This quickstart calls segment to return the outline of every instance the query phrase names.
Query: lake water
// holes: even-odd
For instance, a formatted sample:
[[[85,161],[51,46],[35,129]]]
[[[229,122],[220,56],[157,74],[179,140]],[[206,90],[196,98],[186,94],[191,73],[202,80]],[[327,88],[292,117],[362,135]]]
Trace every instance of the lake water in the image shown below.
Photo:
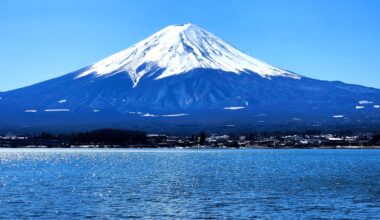
[[[92,217],[101,219],[128,218],[173,219],[221,219],[245,219],[249,218],[270,219],[380,219],[380,150],[166,150],[162,149],[154,150],[63,149],[0,149],[0,218],[9,219],[23,219],[27,218],[44,219],[74,219]]]

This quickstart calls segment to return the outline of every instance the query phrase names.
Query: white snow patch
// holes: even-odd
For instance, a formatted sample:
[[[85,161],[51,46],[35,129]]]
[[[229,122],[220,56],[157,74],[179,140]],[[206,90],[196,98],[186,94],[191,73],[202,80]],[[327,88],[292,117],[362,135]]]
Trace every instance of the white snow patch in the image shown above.
[[[142,118],[143,117],[180,117],[189,115],[190,114],[181,113],[173,114],[157,115],[159,114],[144,113],[144,114],[140,112],[128,112],[131,114],[140,114]]]
[[[335,118],[343,118],[345,116],[343,115],[335,115],[331,117]]]
[[[374,102],[366,100],[362,100],[362,101],[357,102],[361,105],[366,105],[371,104]]]
[[[364,109],[366,107],[364,106],[356,106],[356,109]]]
[[[153,114],[147,113],[145,114],[143,114],[142,117],[158,117],[158,116]]]
[[[68,112],[71,110],[69,109],[46,109],[43,111],[48,112]]]
[[[379,109],[380,107],[380,105],[375,105],[372,107]]]
[[[39,111],[32,109],[27,109],[29,110],[25,110],[24,112],[29,113],[35,113]]]
[[[136,114],[140,115],[144,113],[140,112],[129,112],[129,114]]]
[[[159,69],[164,71],[154,79],[160,79],[187,72],[197,68],[207,68],[221,70],[234,74],[240,74],[244,73],[257,74],[262,77],[267,78],[279,76],[297,79],[301,78],[299,75],[274,67],[262,61],[256,59],[240,51],[213,34],[195,25],[189,23],[184,25],[175,25],[169,26],[156,33],[144,40],[122,51],[108,57],[92,65],[86,70],[76,76],[76,78],[92,75],[96,77],[103,76],[108,76],[124,72],[128,74],[136,88],[139,81],[145,74],[152,73]]]
[[[231,107],[226,107],[223,109],[228,110],[238,110],[246,108],[242,106],[233,106]]]
[[[60,104],[65,103],[68,101],[64,99],[63,100],[59,100],[58,103],[62,103]]]
[[[95,113],[99,112],[101,111],[96,109],[92,111]]]
[[[186,116],[189,114],[180,113],[178,114],[174,114],[162,115],[162,117],[177,117]]]

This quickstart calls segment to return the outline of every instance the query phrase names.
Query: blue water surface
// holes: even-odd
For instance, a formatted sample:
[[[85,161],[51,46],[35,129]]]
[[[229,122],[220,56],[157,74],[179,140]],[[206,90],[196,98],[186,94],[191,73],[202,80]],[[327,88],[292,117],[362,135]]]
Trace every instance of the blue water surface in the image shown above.
[[[105,219],[128,218],[173,219],[245,219],[249,218],[268,219],[380,219],[380,150],[197,150],[170,150],[160,149],[154,150],[112,149],[0,149],[0,219],[24,219],[28,218],[43,219],[75,219],[88,218]]]

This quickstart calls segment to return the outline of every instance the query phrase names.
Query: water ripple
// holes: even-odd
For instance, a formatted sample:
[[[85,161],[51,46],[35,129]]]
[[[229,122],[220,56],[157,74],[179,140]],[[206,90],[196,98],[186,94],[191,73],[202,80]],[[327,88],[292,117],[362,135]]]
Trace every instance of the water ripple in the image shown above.
[[[0,218],[11,219],[33,218],[38,219],[71,218],[137,218],[168,219],[245,219],[249,218],[270,219],[380,219],[380,151],[372,150],[168,150],[76,149],[0,149]]]

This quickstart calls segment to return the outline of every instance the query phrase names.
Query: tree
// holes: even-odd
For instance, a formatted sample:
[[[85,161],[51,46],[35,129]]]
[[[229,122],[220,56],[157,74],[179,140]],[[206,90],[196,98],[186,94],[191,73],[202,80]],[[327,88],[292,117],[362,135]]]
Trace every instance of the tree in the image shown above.
[[[376,145],[380,142],[380,133],[378,134],[373,135],[371,142],[371,144]]]
[[[199,144],[201,145],[205,145],[206,140],[206,136],[205,132],[201,132],[199,138]]]
[[[53,134],[45,132],[42,132],[38,137],[38,139],[43,140],[52,140],[56,138]]]

